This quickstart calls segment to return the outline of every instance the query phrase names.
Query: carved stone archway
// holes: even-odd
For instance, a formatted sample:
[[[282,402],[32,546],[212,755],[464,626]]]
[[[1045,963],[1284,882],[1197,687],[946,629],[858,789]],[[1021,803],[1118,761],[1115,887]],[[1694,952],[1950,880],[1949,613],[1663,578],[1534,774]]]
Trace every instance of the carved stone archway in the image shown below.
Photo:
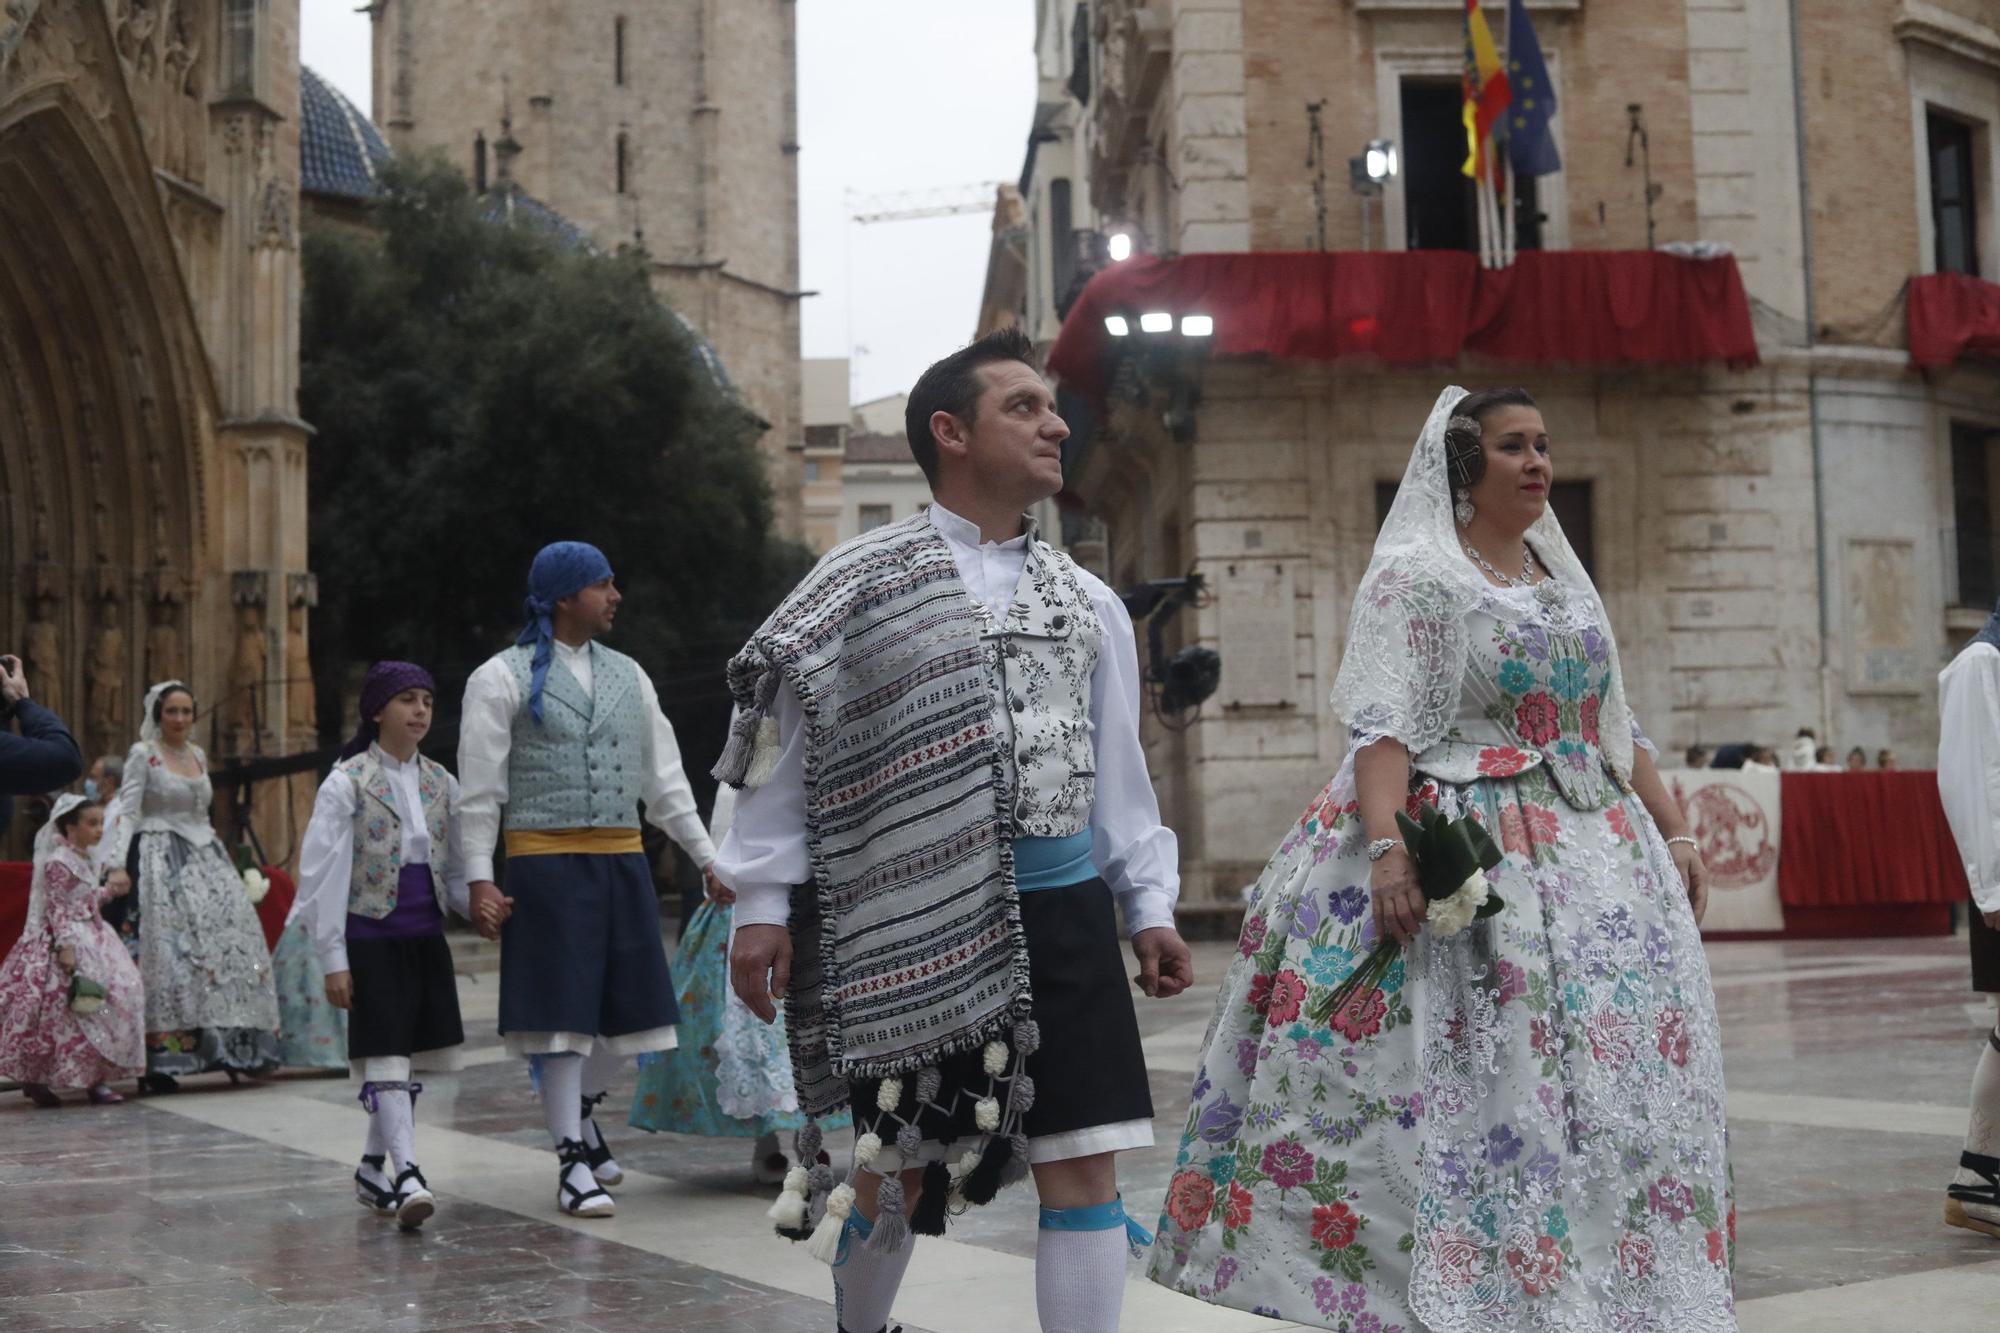
[[[104,26],[51,5],[27,31],[0,88],[0,249],[0,368],[10,389],[0,400],[0,558],[12,577],[0,601],[0,642],[21,646],[37,696],[58,706],[88,754],[122,751],[136,729],[138,701],[148,673],[193,673],[190,587],[207,562],[210,503],[203,462],[213,448],[214,395],[165,219]]]

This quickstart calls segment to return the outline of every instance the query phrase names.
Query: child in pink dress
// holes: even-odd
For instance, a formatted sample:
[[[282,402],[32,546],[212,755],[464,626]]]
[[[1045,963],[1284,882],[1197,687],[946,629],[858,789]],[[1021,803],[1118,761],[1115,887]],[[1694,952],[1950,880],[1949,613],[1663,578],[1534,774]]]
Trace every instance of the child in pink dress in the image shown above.
[[[146,1067],[143,1038],[144,997],[139,971],[113,929],[98,915],[104,901],[130,891],[124,870],[112,870],[102,888],[89,851],[103,835],[102,806],[77,795],[65,795],[35,840],[33,879],[27,921],[19,941],[0,967],[0,1075],[21,1082],[24,1094],[42,1108],[61,1105],[52,1087],[86,1088],[92,1103],[122,1102],[110,1081],[140,1076]],[[80,978],[96,984],[76,988],[92,994],[74,999],[72,981]]]

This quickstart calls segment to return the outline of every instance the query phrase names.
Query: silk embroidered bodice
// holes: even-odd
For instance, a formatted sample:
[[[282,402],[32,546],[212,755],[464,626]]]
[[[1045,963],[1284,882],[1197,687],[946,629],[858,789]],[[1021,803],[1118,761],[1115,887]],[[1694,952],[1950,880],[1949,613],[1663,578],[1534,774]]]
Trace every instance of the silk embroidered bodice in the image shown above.
[[[1607,763],[1599,729],[1600,710],[1612,679],[1608,637],[1580,597],[1551,598],[1526,588],[1493,588],[1470,617],[1468,657],[1458,714],[1444,738],[1415,757],[1414,766],[1430,776],[1452,783],[1513,776],[1542,765],[1568,804],[1581,811],[1598,811],[1616,802],[1626,788]]]

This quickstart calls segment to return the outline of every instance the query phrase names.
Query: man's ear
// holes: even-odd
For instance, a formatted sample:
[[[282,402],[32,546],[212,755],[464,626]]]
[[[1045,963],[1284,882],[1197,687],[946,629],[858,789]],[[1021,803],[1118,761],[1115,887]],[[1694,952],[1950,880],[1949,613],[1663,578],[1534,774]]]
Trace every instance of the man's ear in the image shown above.
[[[940,454],[947,454],[959,458],[965,457],[969,449],[970,431],[968,424],[947,411],[939,410],[932,414],[929,424]]]

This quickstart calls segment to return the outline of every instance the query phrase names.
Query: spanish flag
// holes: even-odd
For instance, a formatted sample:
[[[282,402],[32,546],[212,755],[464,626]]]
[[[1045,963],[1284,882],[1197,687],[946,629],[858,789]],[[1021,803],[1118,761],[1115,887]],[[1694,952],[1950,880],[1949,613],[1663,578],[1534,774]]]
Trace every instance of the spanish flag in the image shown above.
[[[1467,133],[1469,154],[1461,169],[1464,175],[1477,179],[1499,168],[1497,159],[1489,150],[1490,138],[1511,102],[1511,88],[1490,28],[1481,9],[1481,0],[1466,0],[1466,45],[1463,81],[1463,118]]]

